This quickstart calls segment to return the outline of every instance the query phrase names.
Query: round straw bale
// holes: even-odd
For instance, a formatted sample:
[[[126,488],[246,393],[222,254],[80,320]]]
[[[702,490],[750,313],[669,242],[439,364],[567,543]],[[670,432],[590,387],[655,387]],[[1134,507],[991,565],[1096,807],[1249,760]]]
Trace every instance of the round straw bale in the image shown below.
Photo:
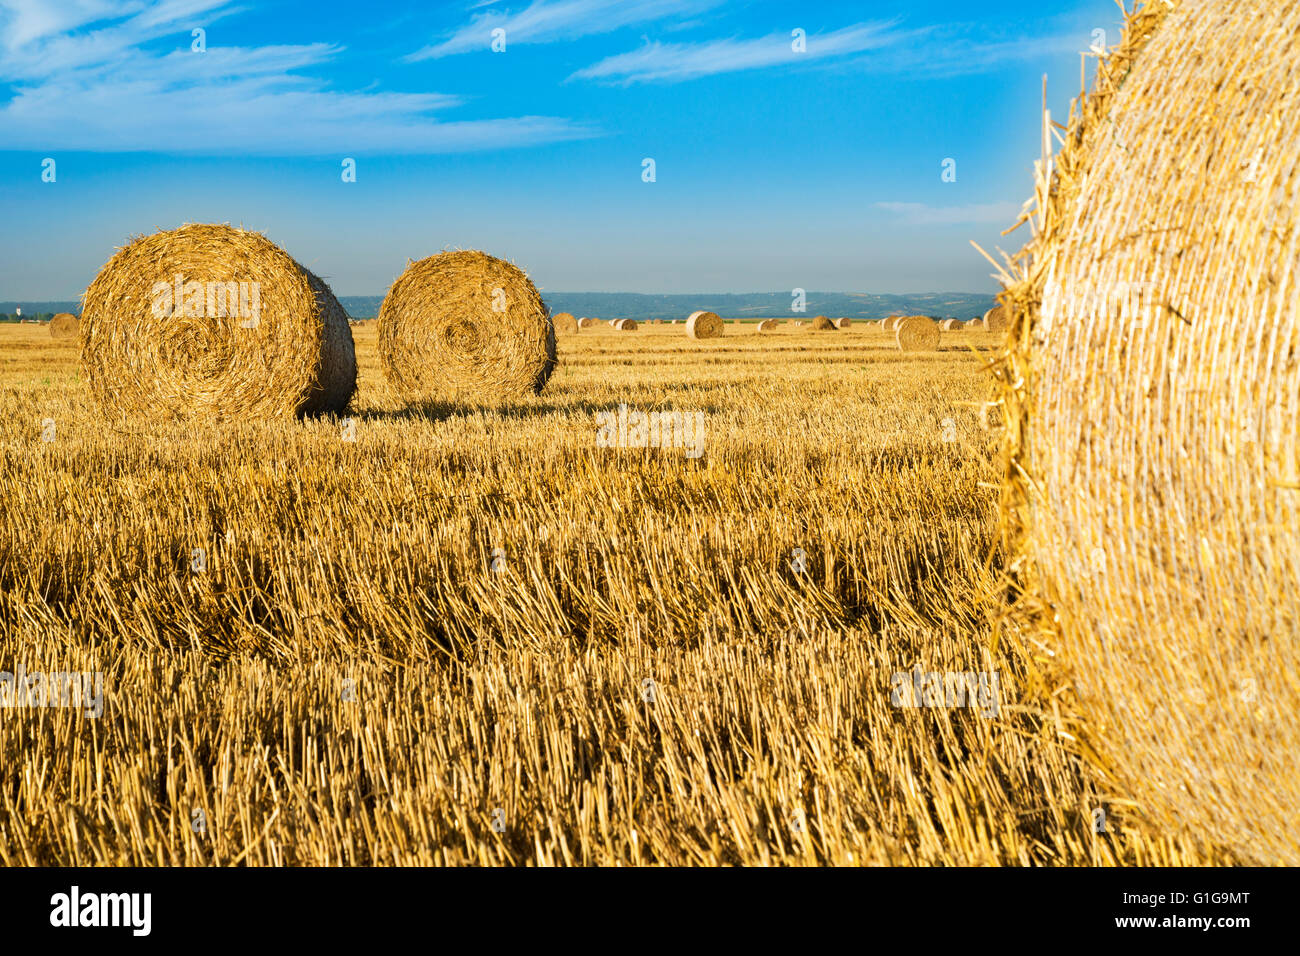
[[[902,318],[895,330],[895,338],[898,348],[903,351],[936,351],[939,345],[940,331],[938,324],[927,316],[911,316]]]
[[[757,323],[756,331],[761,332],[775,330],[778,326],[778,320],[774,319],[766,319]]]
[[[837,329],[845,329],[851,327],[852,323],[851,319],[847,317],[843,317],[834,319],[834,324]]]
[[[579,328],[577,320],[571,313],[562,312],[553,316],[553,324],[557,334],[576,334]]]
[[[462,394],[478,400],[502,400],[540,392],[556,365],[555,330],[549,314],[530,278],[515,265],[476,250],[447,251],[410,264],[387,293],[379,314],[379,346],[381,365],[391,385],[410,402],[423,402]]]
[[[810,330],[816,331],[835,330],[836,326],[828,317],[820,315],[811,320]]]
[[[940,331],[960,331],[964,329],[964,324],[961,320],[954,318],[944,319],[940,324]]]
[[[617,320],[614,327],[620,331],[638,331],[638,324],[636,320],[628,318]]]
[[[1000,333],[1005,333],[1009,325],[1005,308],[1001,304],[986,312],[982,321],[982,327],[984,331]]]
[[[80,329],[82,359],[92,394],[104,410],[116,414],[251,416],[264,416],[343,411],[352,396],[356,380],[355,352],[347,316],[327,285],[263,235],[225,225],[191,224],[131,240],[106,263],[84,294]]]
[[[984,331],[984,323],[982,318],[974,318],[965,323],[965,327],[967,331]]]
[[[686,322],[687,335],[693,339],[703,339],[719,337],[723,334],[723,321],[717,314],[707,311],[696,311],[689,316]]]
[[[581,317],[578,322],[579,328],[594,327],[597,323],[597,319],[586,317]]]
[[[51,337],[57,339],[71,339],[77,337],[79,323],[77,317],[69,313],[58,313],[52,317],[49,327]]]
[[[1035,647],[1050,646],[1075,697],[1066,723],[1107,771],[1108,796],[1138,805],[1147,824],[1229,850],[1239,863],[1300,866],[1300,504],[1300,434],[1295,425],[1300,382],[1300,269],[1295,268],[1300,221],[1300,87],[1294,76],[1300,0],[1239,0],[1223,11],[1206,0],[1136,5],[1118,47],[1099,65],[1093,91],[1073,115],[1048,179],[1040,181],[1034,236],[1016,258],[1018,273],[999,298],[1011,315],[997,376],[1005,416],[1001,528],[1024,601],[1009,610],[1024,616],[1009,633],[1031,634]]]

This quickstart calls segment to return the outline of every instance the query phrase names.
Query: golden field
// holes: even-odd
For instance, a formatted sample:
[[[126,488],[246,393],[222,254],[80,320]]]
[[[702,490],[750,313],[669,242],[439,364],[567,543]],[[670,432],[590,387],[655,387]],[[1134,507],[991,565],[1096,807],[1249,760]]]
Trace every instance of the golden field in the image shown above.
[[[0,862],[10,865],[767,864],[1196,864],[1233,862],[1225,853],[1152,828],[1136,808],[1114,799],[1070,733],[1064,695],[1018,642],[993,635],[1003,579],[997,541],[993,438],[979,424],[994,336],[946,332],[939,353],[902,354],[864,325],[819,334],[785,324],[773,333],[728,323],[723,339],[694,343],[678,323],[625,333],[598,327],[559,339],[560,365],[541,396],[501,407],[406,410],[379,375],[373,322],[353,328],[362,375],[350,419],[193,424],[100,418],[77,366],[77,344],[52,341],[45,326],[0,326],[0,671],[103,673],[103,715],[68,707],[0,708]],[[632,410],[703,412],[705,452],[597,446],[596,419],[625,402]],[[970,707],[897,707],[891,700],[892,674],[920,671],[997,673],[1000,693],[996,716]],[[1093,832],[1094,809],[1107,811],[1107,833]]]

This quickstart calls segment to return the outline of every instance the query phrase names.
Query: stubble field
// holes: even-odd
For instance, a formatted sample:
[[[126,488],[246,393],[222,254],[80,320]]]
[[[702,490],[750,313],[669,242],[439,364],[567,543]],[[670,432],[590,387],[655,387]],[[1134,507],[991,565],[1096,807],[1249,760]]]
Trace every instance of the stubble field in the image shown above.
[[[1071,735],[1064,694],[1029,642],[1009,640],[993,624],[1001,585],[993,440],[978,422],[994,335],[946,332],[939,353],[899,354],[890,335],[858,327],[826,333],[728,324],[724,338],[694,343],[677,324],[561,337],[560,366],[540,397],[498,407],[407,410],[383,385],[370,322],[354,329],[362,377],[349,419],[194,424],[101,418],[90,401],[73,345],[52,341],[44,326],[0,326],[0,671],[103,673],[102,715],[53,706],[0,708],[0,863],[13,864],[267,865],[506,864],[1170,864],[1231,862],[1220,852],[1150,828],[1136,809],[1108,797],[1104,773]],[[705,453],[598,445],[597,414],[627,408],[704,414]],[[895,706],[895,673],[996,674],[996,706]]]

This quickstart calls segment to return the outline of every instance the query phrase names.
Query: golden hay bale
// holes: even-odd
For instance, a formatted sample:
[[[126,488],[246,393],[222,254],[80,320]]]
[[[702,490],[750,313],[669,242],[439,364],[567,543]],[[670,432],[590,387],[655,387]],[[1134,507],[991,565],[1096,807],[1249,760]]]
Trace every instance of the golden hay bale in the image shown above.
[[[982,330],[991,332],[1005,333],[1009,326],[1006,310],[1003,306],[999,305],[986,312],[982,320]]]
[[[635,331],[639,328],[636,320],[628,318],[617,320],[614,327],[620,331]]]
[[[775,330],[778,326],[778,320],[774,319],[766,319],[757,323],[756,331],[761,332]]]
[[[597,323],[597,319],[586,317],[581,317],[578,322],[579,328],[594,327]]]
[[[984,323],[982,318],[975,318],[965,323],[965,329],[968,331],[984,331]]]
[[[852,323],[851,319],[847,317],[843,317],[834,319],[834,324],[837,329],[845,329],[851,327]]]
[[[940,324],[940,331],[962,331],[965,325],[960,319],[953,318],[943,320]]]
[[[656,325],[660,325],[664,324],[664,320],[660,318],[656,318],[652,320],[652,324]]]
[[[816,331],[835,330],[836,326],[828,317],[820,315],[811,320],[810,330]]]
[[[579,331],[578,320],[570,313],[562,312],[553,316],[553,324],[557,334],[575,334]]]
[[[515,265],[476,250],[447,251],[410,264],[394,283],[382,303],[379,318],[379,347],[381,364],[389,382],[409,402],[424,402],[462,394],[477,400],[502,400],[540,392],[556,366],[555,330],[547,310],[531,280]]]
[[[53,316],[49,324],[50,337],[57,339],[69,339],[77,337],[79,324],[77,317],[69,313],[60,313]]]
[[[118,414],[264,416],[343,411],[352,396],[356,380],[356,358],[347,316],[327,285],[263,235],[224,225],[191,224],[131,240],[106,263],[84,294],[80,330],[82,358],[92,394],[104,410]]]
[[[883,331],[892,332],[896,330],[899,322],[907,316],[897,315],[893,315],[886,318],[883,325]]]
[[[1294,268],[1300,223],[1300,84],[1295,83],[1295,37],[1300,36],[1300,0],[1240,0],[1228,6],[1185,0],[1137,6],[1116,49],[1099,67],[1093,91],[1072,118],[1053,165],[1039,164],[1035,234],[1017,258],[1020,270],[1001,297],[1012,321],[998,372],[1005,415],[1001,525],[1024,598],[1019,626],[1064,664],[1076,703],[1068,724],[1105,768],[1119,799],[1134,800],[1148,822],[1230,849],[1242,863],[1300,865],[1300,526],[1300,441],[1294,412],[1300,388],[1300,271]]]
[[[901,319],[895,328],[895,340],[898,348],[902,351],[934,351],[938,349],[941,334],[938,323],[925,316],[909,316]]]
[[[723,334],[723,321],[717,314],[707,311],[696,311],[689,316],[686,322],[687,335],[693,339],[703,339],[719,337]]]

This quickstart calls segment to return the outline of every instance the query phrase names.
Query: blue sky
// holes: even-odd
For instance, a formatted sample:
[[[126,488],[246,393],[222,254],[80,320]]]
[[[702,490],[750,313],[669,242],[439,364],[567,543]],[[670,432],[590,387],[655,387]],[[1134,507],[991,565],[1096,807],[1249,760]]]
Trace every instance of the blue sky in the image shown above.
[[[263,231],[344,295],[382,294],[408,260],[449,248],[481,248],[525,267],[544,291],[739,292],[794,289],[879,292],[992,291],[991,268],[968,243],[1015,249],[1026,233],[1000,237],[1030,193],[1032,164],[1039,152],[1042,76],[1049,75],[1048,104],[1060,119],[1079,87],[1080,54],[1100,38],[1118,41],[1120,16],[1113,0],[1066,0],[1051,11],[1028,1],[718,2],[714,0],[564,0],[370,3],[284,0],[0,0],[0,300],[72,298],[129,236],[192,221],[230,222]],[[356,182],[342,182],[343,158],[356,161]],[[945,159],[955,159],[956,182],[942,181]],[[45,159],[54,159],[55,182],[41,181]],[[644,159],[655,162],[655,182],[643,181]],[[504,52],[493,52],[493,30],[504,30]],[[194,52],[194,29],[204,29],[205,51]],[[805,50],[794,51],[796,29],[804,32]]]

